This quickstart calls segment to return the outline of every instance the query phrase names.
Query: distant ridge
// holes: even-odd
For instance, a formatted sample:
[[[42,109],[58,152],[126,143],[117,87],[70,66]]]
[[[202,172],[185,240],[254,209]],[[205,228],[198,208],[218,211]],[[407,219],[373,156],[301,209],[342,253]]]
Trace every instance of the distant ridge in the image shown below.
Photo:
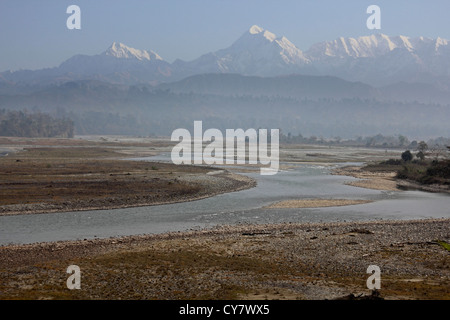
[[[91,56],[79,54],[70,58],[57,67],[32,71],[26,70],[12,72],[8,71],[0,73],[0,86],[48,84],[77,80],[99,80],[112,83],[129,85],[140,84],[152,84],[172,82],[194,75],[212,73],[234,73],[249,76],[262,76],[269,77],[293,74],[334,76],[350,81],[358,81],[380,87],[402,82],[415,83],[425,83],[435,85],[441,90],[450,90],[450,45],[448,40],[440,38],[434,39],[422,37],[412,38],[405,36],[390,36],[383,34],[376,34],[368,36],[341,38],[314,44],[306,51],[302,51],[284,36],[279,36],[257,25],[253,25],[228,47],[214,52],[207,53],[191,61],[177,60],[170,64],[154,51],[137,49],[116,41],[102,53]]]
[[[168,89],[172,92],[177,93],[189,93],[227,95],[231,96],[238,95],[261,96],[279,96],[297,98],[301,99],[306,98],[314,99],[319,98],[333,98],[337,99],[346,98],[374,98],[380,95],[378,90],[368,85],[358,82],[349,82],[336,77],[328,76],[289,75],[272,77],[249,76],[245,76],[238,74],[204,74],[200,75],[195,75],[176,82],[160,85],[155,88],[164,90]]]

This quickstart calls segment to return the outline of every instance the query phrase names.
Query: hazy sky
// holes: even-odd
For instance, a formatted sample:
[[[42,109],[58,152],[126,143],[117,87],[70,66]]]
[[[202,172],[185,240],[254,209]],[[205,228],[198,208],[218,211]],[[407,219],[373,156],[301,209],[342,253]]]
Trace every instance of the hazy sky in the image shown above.
[[[302,50],[306,50],[314,43],[326,40],[333,40],[339,37],[360,36],[375,33],[366,27],[367,14],[366,10],[369,5],[376,4],[381,8],[381,30],[375,31],[390,35],[424,36],[434,38],[440,37],[450,39],[450,0],[419,1],[415,0],[244,0],[130,0],[126,1],[112,0],[0,0],[0,71],[54,67],[75,54],[97,54],[106,50],[114,40],[136,48],[156,51],[163,59],[171,62],[177,58],[191,61],[202,54],[228,47],[255,23],[279,36],[284,35]],[[81,8],[81,30],[68,30],[65,22],[69,16],[66,12],[67,7],[74,4]]]

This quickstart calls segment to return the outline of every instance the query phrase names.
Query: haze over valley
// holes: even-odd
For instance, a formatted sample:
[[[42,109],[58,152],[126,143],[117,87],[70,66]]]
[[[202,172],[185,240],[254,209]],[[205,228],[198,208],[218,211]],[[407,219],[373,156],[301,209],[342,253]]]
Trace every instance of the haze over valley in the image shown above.
[[[75,134],[169,135],[178,127],[191,128],[194,120],[203,120],[206,126],[217,128],[280,128],[283,133],[296,135],[350,138],[380,134],[391,135],[402,134],[423,139],[450,135],[448,123],[450,116],[450,46],[446,39],[413,38],[380,34],[317,43],[304,52],[283,36],[278,36],[254,24],[229,47],[203,55],[191,61],[176,60],[170,64],[155,51],[132,48],[116,41],[103,52],[93,56],[76,54],[57,67],[35,70],[7,71],[0,73],[0,108],[8,110],[26,110],[74,120]]]

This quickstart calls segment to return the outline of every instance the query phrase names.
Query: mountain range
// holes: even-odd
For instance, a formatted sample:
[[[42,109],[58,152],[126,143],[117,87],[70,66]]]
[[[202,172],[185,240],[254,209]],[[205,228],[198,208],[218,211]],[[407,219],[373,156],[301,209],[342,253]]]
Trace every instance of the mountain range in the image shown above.
[[[433,39],[422,37],[415,38],[377,34],[355,38],[341,38],[312,45],[308,50],[303,52],[284,36],[278,37],[273,33],[258,26],[254,25],[227,48],[205,54],[191,61],[175,60],[172,64],[166,61],[154,51],[134,49],[116,41],[104,52],[93,56],[79,54],[70,58],[57,67],[35,70],[7,71],[0,73],[0,91],[5,88],[9,89],[13,86],[28,86],[56,84],[77,80],[96,80],[125,85],[166,83],[180,80],[190,76],[208,73],[234,73],[249,76],[259,76],[268,77],[293,74],[334,76],[350,81],[358,81],[375,86],[384,86],[402,82],[431,84],[442,90],[450,90],[450,48],[449,41],[441,38]]]
[[[75,134],[97,134],[170,135],[175,128],[189,128],[195,120],[203,120],[206,126],[222,129],[231,128],[279,128],[288,133],[296,134],[350,137],[383,134],[402,134],[424,138],[450,135],[448,120],[450,116],[450,48],[448,40],[377,34],[355,38],[340,38],[333,41],[317,43],[304,52],[285,37],[279,37],[255,24],[227,48],[205,54],[191,61],[176,60],[171,64],[154,51],[137,49],[115,42],[103,52],[96,55],[75,55],[56,67],[36,70],[7,71],[0,73],[0,109],[44,112],[59,117],[66,117],[75,121]]]

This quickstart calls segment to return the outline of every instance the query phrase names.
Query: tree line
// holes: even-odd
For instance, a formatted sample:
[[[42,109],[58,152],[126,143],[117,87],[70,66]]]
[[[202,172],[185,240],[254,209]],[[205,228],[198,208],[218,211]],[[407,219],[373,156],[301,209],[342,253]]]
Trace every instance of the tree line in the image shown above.
[[[72,138],[74,135],[74,124],[72,120],[65,118],[55,118],[48,114],[37,112],[39,113],[29,113],[25,111],[14,111],[0,110],[0,136],[31,137],[51,137]]]
[[[286,135],[281,132],[280,135],[280,142],[288,144],[308,144],[333,145],[355,147],[390,148],[406,148],[412,150],[420,151],[419,158],[427,152],[429,154],[435,154],[438,152],[443,152],[446,150],[446,146],[450,146],[450,138],[439,137],[427,140],[427,142],[414,140],[410,142],[409,138],[403,135],[385,135],[379,134],[372,136],[362,137],[362,136],[352,139],[344,139],[340,137],[327,138],[314,136],[306,137],[299,134],[295,136],[290,133]]]

